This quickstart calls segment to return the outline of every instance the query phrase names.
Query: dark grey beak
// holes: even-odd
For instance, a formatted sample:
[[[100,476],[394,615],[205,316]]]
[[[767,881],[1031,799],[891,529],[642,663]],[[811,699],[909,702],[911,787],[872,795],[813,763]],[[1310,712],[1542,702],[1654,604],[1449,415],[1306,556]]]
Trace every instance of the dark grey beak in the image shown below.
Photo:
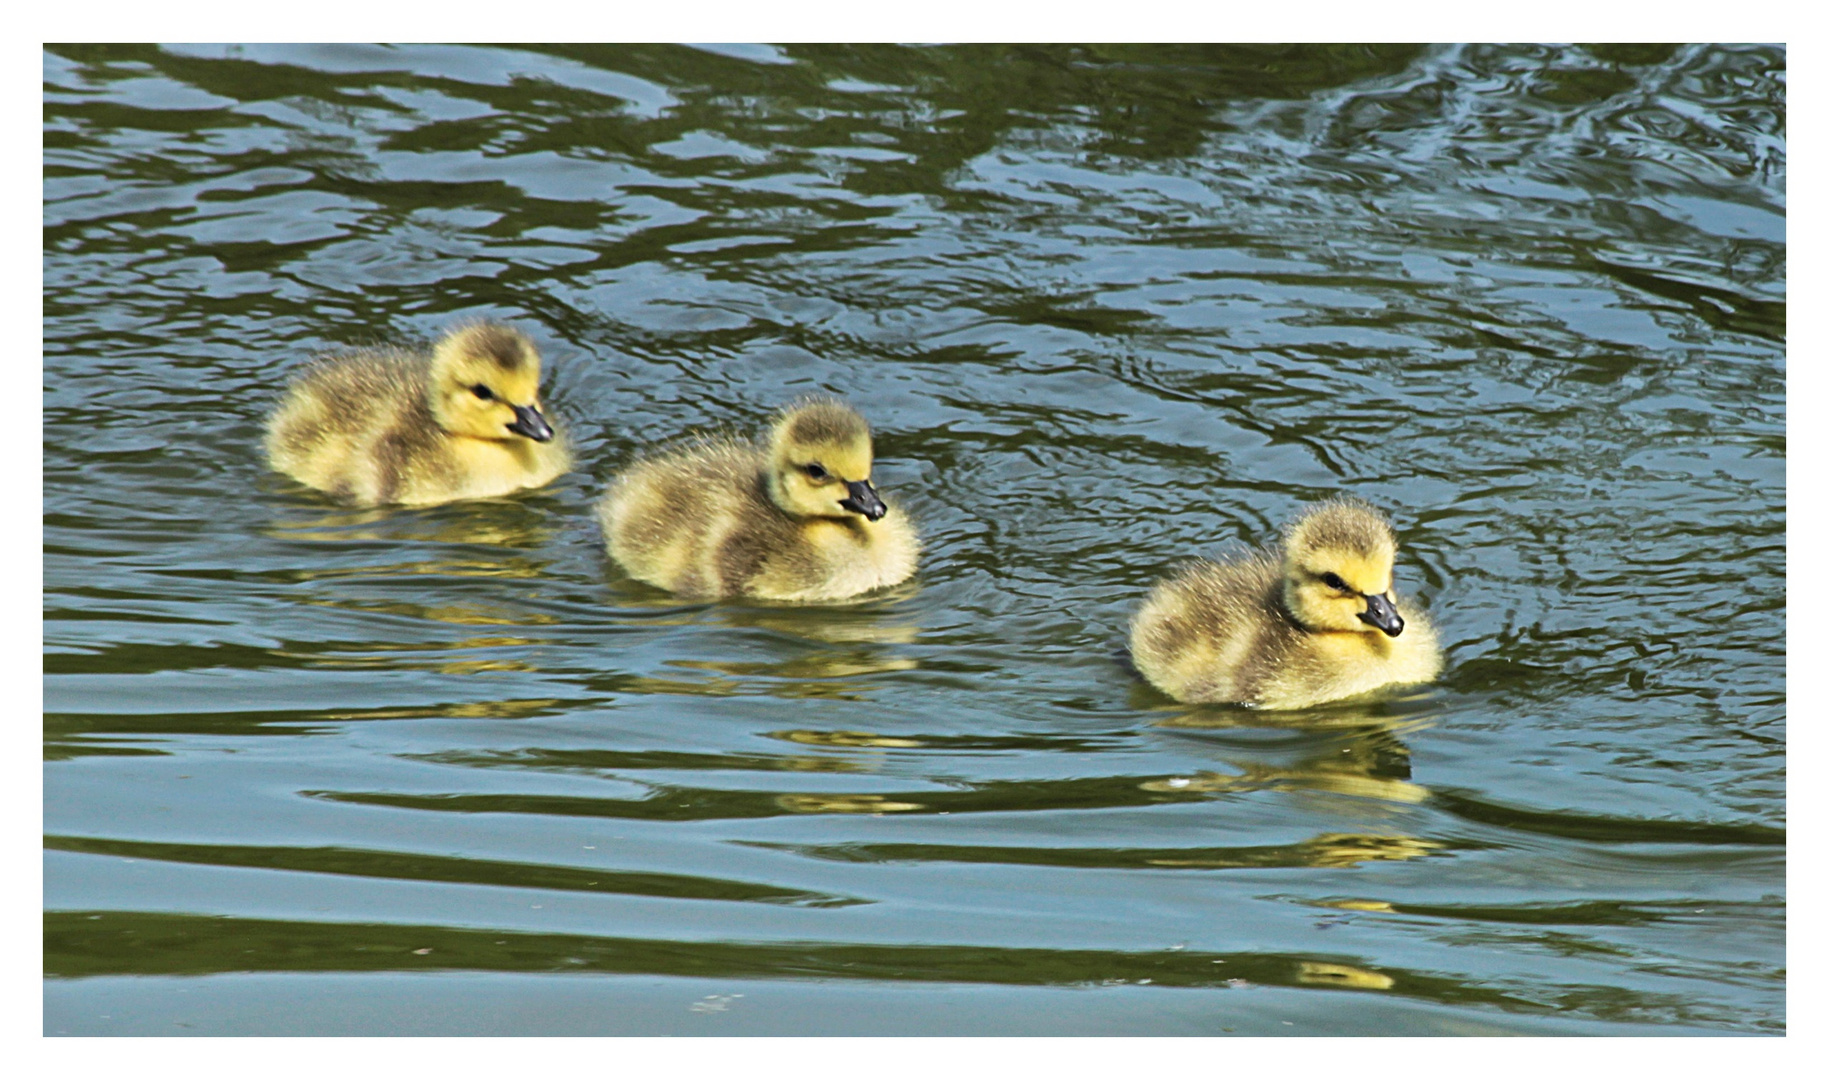
[[[1358,618],[1384,632],[1387,636],[1395,637],[1400,635],[1404,627],[1404,621],[1389,600],[1381,595],[1366,595],[1367,610],[1359,614]]]
[[[887,508],[869,481],[845,482],[851,497],[840,500],[839,504],[842,508],[862,515],[873,522],[880,519],[887,513]]]
[[[549,442],[554,436],[554,431],[537,408],[510,405],[516,416],[516,421],[507,425],[507,430],[538,442]]]

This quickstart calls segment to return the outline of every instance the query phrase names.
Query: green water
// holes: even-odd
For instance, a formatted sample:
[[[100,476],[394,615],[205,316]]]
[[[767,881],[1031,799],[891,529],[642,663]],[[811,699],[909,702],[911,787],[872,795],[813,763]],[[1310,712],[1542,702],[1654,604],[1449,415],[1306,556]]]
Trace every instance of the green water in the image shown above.
[[[1785,51],[1780,47],[631,47],[260,47],[53,47],[44,55],[45,1032],[52,1034],[371,1033],[1752,1034],[1784,1032]],[[928,550],[912,583],[843,607],[685,604],[626,579],[604,556],[589,503],[642,448],[696,426],[758,427],[779,404],[820,389],[847,396],[878,430],[878,487],[919,522]],[[1391,512],[1403,543],[1398,584],[1431,611],[1449,655],[1440,683],[1361,704],[1284,715],[1178,705],[1140,684],[1122,658],[1125,620],[1175,560],[1261,540],[1307,500],[1358,494]],[[349,511],[264,468],[259,424],[297,365],[325,349],[419,336],[483,315],[513,321],[538,341],[580,468],[541,493],[423,510]]]

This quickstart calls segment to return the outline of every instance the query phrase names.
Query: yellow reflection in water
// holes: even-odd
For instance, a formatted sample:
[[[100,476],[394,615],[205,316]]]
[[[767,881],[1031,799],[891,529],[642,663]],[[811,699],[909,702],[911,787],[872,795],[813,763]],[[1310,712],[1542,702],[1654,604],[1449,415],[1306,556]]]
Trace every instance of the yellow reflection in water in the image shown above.
[[[738,629],[756,628],[837,645],[907,645],[917,640],[921,628],[904,617],[877,610],[876,602],[885,599],[881,594],[872,594],[871,608],[864,610],[836,608],[829,605],[761,606],[730,604],[719,606],[715,612],[717,621],[726,626]]]
[[[625,581],[611,580],[610,605],[644,626],[717,625],[741,631],[754,631],[769,652],[801,652],[810,643],[817,643],[813,651],[777,660],[698,658],[666,660],[666,666],[714,674],[703,681],[636,676],[620,681],[618,689],[633,692],[727,696],[751,694],[784,698],[863,700],[876,688],[862,678],[918,669],[917,659],[893,654],[891,647],[915,642],[921,628],[883,607],[909,593],[896,590],[874,594],[853,604],[806,604],[724,601],[709,604],[681,602],[680,598]]]
[[[422,542],[483,545],[530,550],[548,543],[554,532],[544,515],[511,502],[478,501],[461,505],[418,509],[388,508],[337,508],[294,521],[281,523],[266,530],[267,535],[277,539],[313,542],[383,542],[392,544]]]
[[[527,650],[537,644],[531,639],[507,636],[486,636],[461,639],[457,641],[420,643],[386,642],[369,643],[362,649],[310,652],[291,650],[270,650],[274,655],[302,661],[312,666],[326,668],[436,671],[447,674],[467,674],[496,671],[534,672],[540,670],[523,660],[501,655],[485,657],[438,659],[416,659],[420,655],[430,653],[457,653],[474,650]]]
[[[778,767],[790,771],[813,772],[859,773],[874,771],[869,765],[842,758],[830,757],[810,757],[797,756],[778,758]]]
[[[1257,849],[1244,849],[1226,857],[1199,859],[1176,859],[1154,858],[1147,860],[1152,865],[1197,868],[1219,868],[1288,867],[1295,866],[1343,868],[1370,861],[1401,861],[1428,855],[1445,847],[1443,843],[1410,836],[1388,836],[1357,834],[1323,834],[1302,842]]]
[[[1243,775],[1226,775],[1206,771],[1185,777],[1173,777],[1143,782],[1139,786],[1144,790],[1159,792],[1202,793],[1235,792],[1289,787],[1418,804],[1430,795],[1426,788],[1406,781],[1385,779],[1334,770],[1329,762],[1322,767],[1280,767],[1256,764],[1245,765]]]
[[[1349,899],[1328,901],[1315,901],[1316,906],[1321,906],[1345,910],[1374,912],[1395,913],[1395,908],[1389,903],[1384,901]]]
[[[562,703],[557,699],[516,699],[503,701],[456,703],[431,706],[400,707],[326,712],[324,718],[335,720],[361,720],[451,718],[517,719],[533,716],[552,710]]]
[[[1217,730],[1236,729],[1270,729],[1300,731],[1321,731],[1363,729],[1405,734],[1432,726],[1432,715],[1417,715],[1405,702],[1381,701],[1373,705],[1336,705],[1304,710],[1258,710],[1226,705],[1175,705],[1159,710],[1167,714],[1153,721],[1152,726],[1173,729]]]
[[[287,576],[298,581],[327,581],[433,575],[459,577],[522,579],[540,577],[545,571],[546,563],[522,558],[505,558],[500,560],[441,559],[366,565],[299,568],[287,571]]]
[[[719,673],[730,678],[713,678],[702,681],[672,680],[637,676],[629,679],[622,689],[638,692],[705,694],[716,696],[751,694],[790,698],[816,698],[842,700],[865,700],[865,692],[875,687],[850,681],[858,677],[913,669],[917,666],[914,660],[896,657],[882,657],[859,651],[821,653],[780,661],[666,660],[666,666]]]
[[[842,747],[918,748],[925,744],[920,740],[902,737],[881,736],[859,731],[841,730],[827,731],[805,730],[789,730],[765,733],[769,737],[809,745]]]
[[[1218,793],[1273,789],[1317,791],[1412,804],[1424,802],[1430,795],[1429,789],[1408,779],[1410,751],[1399,735],[1427,725],[1429,721],[1385,715],[1375,711],[1349,708],[1297,713],[1262,714],[1238,709],[1207,708],[1156,722],[1158,727],[1192,729],[1268,728],[1295,732],[1321,731],[1327,739],[1292,763],[1271,763],[1258,759],[1240,760],[1228,754],[1227,764],[1237,771],[1231,774],[1213,771],[1147,781],[1139,785],[1145,790],[1169,793]]]
[[[880,796],[868,795],[781,795],[775,801],[783,808],[795,813],[833,813],[874,814],[923,810],[925,804],[893,801]]]
[[[918,665],[910,659],[874,657],[859,653],[845,654],[829,653],[802,657],[782,662],[755,662],[674,660],[666,662],[673,666],[716,671],[736,676],[757,675],[786,679],[839,679],[862,675],[914,669]]]
[[[1346,965],[1316,962],[1300,962],[1297,972],[1297,980],[1303,984],[1341,986],[1362,989],[1386,990],[1395,985],[1395,980],[1389,976]]]
[[[452,674],[456,675],[503,671],[536,672],[537,668],[520,661],[489,659],[451,661],[427,666],[428,670],[432,670],[443,674]]]
[[[636,675],[618,677],[614,683],[614,689],[621,693],[662,694],[677,694],[722,697],[739,695],[743,691],[739,683],[726,679],[712,679],[696,681],[661,679]]]
[[[318,598],[304,601],[311,605],[404,617],[464,626],[495,626],[550,625],[561,621],[557,616],[502,607],[485,608],[473,605],[447,605],[433,606],[407,602],[366,599]]]
[[[872,593],[852,601],[811,604],[749,600],[693,601],[642,584],[612,578],[605,604],[615,611],[641,612],[635,619],[643,625],[664,626],[711,624],[739,630],[754,629],[836,645],[906,645],[916,641],[922,628],[889,606],[914,593],[908,586]],[[606,562],[606,572],[614,576],[620,571]]]
[[[769,696],[793,699],[821,699],[855,701],[867,700],[857,687],[837,682],[773,682],[756,680],[748,681],[720,678],[697,681],[664,679],[645,676],[625,676],[616,680],[615,689],[625,693],[674,694],[721,697],[738,696]]]

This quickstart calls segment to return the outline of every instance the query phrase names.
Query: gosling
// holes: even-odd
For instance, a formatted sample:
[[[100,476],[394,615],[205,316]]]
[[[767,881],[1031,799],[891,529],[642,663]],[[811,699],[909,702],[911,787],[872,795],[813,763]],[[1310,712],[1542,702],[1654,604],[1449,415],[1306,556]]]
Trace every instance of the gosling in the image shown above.
[[[267,423],[266,448],[272,466],[307,485],[356,505],[428,505],[463,499],[488,498],[545,485],[572,467],[567,443],[542,414],[538,397],[541,360],[533,344],[524,334],[500,324],[482,323],[451,330],[426,354],[397,349],[368,350],[320,360],[295,379]]]
[[[1130,650],[1136,667],[1149,682],[1180,701],[1236,703],[1263,709],[1295,709],[1362,694],[1385,686],[1429,682],[1439,673],[1442,661],[1434,630],[1422,613],[1400,601],[1391,586],[1397,541],[1389,522],[1369,505],[1351,498],[1314,504],[1284,531],[1281,546],[1222,563],[1199,559],[1158,583],[1130,623]]]
[[[705,439],[639,462],[612,481],[597,510],[610,556],[636,579],[690,598],[744,597],[788,601],[835,601],[901,582],[914,573],[919,547],[916,531],[901,511],[884,503],[871,481],[873,450],[869,427],[858,413],[836,400],[815,398],[780,413],[760,445],[727,436]]]

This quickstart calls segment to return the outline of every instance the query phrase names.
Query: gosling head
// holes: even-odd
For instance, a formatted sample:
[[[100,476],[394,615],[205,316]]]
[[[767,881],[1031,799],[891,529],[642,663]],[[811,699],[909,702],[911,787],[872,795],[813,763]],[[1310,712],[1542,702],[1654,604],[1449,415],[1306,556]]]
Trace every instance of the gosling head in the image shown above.
[[[555,434],[539,408],[540,357],[532,342],[517,330],[498,324],[482,323],[456,329],[440,340],[433,352],[429,393],[431,411],[441,427],[455,434],[491,440],[529,439],[547,443]]]
[[[1344,498],[1312,506],[1286,530],[1283,545],[1283,599],[1288,612],[1305,628],[1321,631],[1379,633],[1394,638],[1402,633],[1405,623],[1395,606],[1391,582],[1398,541],[1388,521],[1367,503]]]
[[[821,399],[798,404],[784,412],[772,425],[768,438],[770,498],[785,512],[804,517],[881,519],[888,511],[872,485],[873,447],[868,425],[858,413],[837,400]]]

